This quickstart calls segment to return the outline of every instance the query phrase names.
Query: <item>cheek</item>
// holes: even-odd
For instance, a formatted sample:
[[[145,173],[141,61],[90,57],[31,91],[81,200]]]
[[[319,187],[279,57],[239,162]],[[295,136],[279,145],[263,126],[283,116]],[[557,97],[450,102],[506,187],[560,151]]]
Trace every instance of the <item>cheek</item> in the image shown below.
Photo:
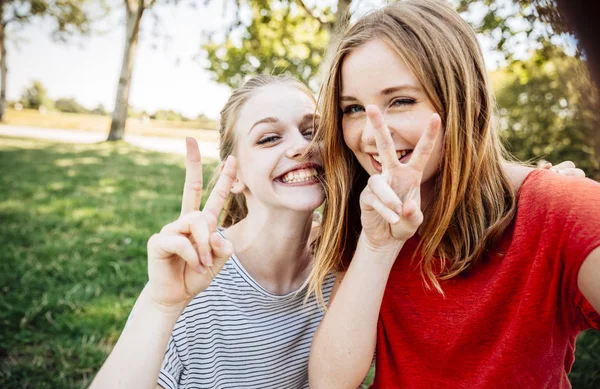
[[[344,142],[348,148],[350,148],[355,154],[359,149],[361,134],[360,127],[356,126],[356,124],[349,120],[343,120],[342,123],[343,134]]]

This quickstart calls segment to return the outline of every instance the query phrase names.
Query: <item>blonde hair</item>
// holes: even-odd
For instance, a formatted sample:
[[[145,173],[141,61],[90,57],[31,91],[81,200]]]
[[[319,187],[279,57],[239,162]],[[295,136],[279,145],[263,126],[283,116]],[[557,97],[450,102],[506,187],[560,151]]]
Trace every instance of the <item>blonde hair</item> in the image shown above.
[[[220,113],[219,142],[219,155],[221,162],[221,167],[228,156],[234,154],[236,140],[234,127],[241,109],[245,104],[259,88],[269,85],[276,84],[289,84],[310,96],[316,104],[315,98],[309,88],[297,79],[288,76],[262,75],[258,75],[249,79],[241,86],[235,89],[223,108]],[[231,193],[226,200],[223,209],[221,216],[221,224],[224,228],[235,224],[246,217],[248,211],[244,195]],[[216,168],[212,181],[213,186],[220,173],[221,168]]]
[[[342,35],[332,55],[330,68],[319,95],[319,104],[322,118],[315,142],[323,142],[326,197],[320,236],[316,243],[316,257],[310,280],[309,292],[315,292],[322,303],[321,285],[329,271],[345,270],[345,265],[353,256],[361,229],[359,196],[366,184],[368,176],[344,142],[342,131],[339,98],[341,90],[341,68],[346,55],[370,41],[380,39],[395,50],[421,84],[429,101],[443,121],[443,155],[435,182],[434,196],[425,211],[426,219],[420,230],[422,238],[416,251],[423,254],[420,266],[425,284],[443,293],[438,279],[452,278],[465,271],[481,260],[487,249],[495,243],[510,224],[517,209],[514,189],[502,169],[503,149],[493,122],[494,105],[488,82],[482,53],[473,30],[446,1],[424,0],[407,0],[383,8],[360,19]],[[438,257],[441,267],[434,264],[434,253]]]

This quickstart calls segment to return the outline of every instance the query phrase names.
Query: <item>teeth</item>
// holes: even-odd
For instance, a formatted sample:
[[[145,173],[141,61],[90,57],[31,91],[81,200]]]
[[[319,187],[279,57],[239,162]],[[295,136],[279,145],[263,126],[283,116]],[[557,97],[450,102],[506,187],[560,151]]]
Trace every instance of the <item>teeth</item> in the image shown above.
[[[410,150],[403,150],[401,151],[396,151],[396,155],[398,159],[400,159],[409,153]],[[379,155],[376,155],[374,154],[372,155],[375,160],[376,161],[381,164],[381,159]]]
[[[294,183],[308,181],[313,179],[317,174],[317,170],[313,168],[308,168],[310,169],[306,169],[296,170],[288,173],[282,177],[281,181],[285,183]]]

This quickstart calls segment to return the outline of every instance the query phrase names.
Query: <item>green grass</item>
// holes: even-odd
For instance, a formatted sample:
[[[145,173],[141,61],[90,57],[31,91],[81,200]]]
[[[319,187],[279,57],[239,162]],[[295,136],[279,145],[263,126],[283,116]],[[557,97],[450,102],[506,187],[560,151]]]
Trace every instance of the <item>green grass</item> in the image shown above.
[[[0,285],[2,292],[0,304],[0,388],[71,388],[87,386],[117,339],[136,297],[146,281],[146,243],[151,234],[158,231],[164,224],[178,217],[184,174],[184,162],[182,157],[142,150],[123,143],[112,144],[76,145],[56,144],[43,141],[5,138],[0,137]],[[211,169],[205,169],[206,183]]]
[[[0,388],[82,388],[88,386],[116,341],[136,298],[146,281],[146,241],[166,223],[178,217],[184,173],[184,157],[141,150],[125,143],[84,145],[60,144],[37,140],[0,137],[0,329]],[[600,388],[600,332],[586,332],[578,341],[578,359],[571,377],[574,388]],[[205,169],[205,184],[209,181],[210,169]]]

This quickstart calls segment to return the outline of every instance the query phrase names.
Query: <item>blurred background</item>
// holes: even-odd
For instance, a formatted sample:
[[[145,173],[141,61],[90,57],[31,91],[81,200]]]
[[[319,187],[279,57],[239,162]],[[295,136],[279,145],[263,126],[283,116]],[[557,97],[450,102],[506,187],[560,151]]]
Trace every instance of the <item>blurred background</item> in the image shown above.
[[[0,329],[0,388],[82,388],[88,385],[119,336],[132,305],[147,279],[145,247],[149,236],[179,216],[180,196],[184,175],[185,136],[197,137],[207,164],[205,183],[216,165],[218,115],[230,92],[249,75],[259,73],[288,73],[307,83],[316,93],[321,79],[320,66],[335,32],[359,16],[387,3],[382,0],[0,0]],[[590,77],[588,64],[595,58],[585,37],[573,34],[587,26],[567,23],[558,11],[565,2],[550,0],[451,0],[455,7],[478,33],[496,95],[502,135],[509,150],[520,160],[560,162],[570,159],[592,179],[600,180],[600,122],[597,91]],[[576,362],[570,378],[574,388],[600,388],[600,333],[587,331],[578,337]]]

